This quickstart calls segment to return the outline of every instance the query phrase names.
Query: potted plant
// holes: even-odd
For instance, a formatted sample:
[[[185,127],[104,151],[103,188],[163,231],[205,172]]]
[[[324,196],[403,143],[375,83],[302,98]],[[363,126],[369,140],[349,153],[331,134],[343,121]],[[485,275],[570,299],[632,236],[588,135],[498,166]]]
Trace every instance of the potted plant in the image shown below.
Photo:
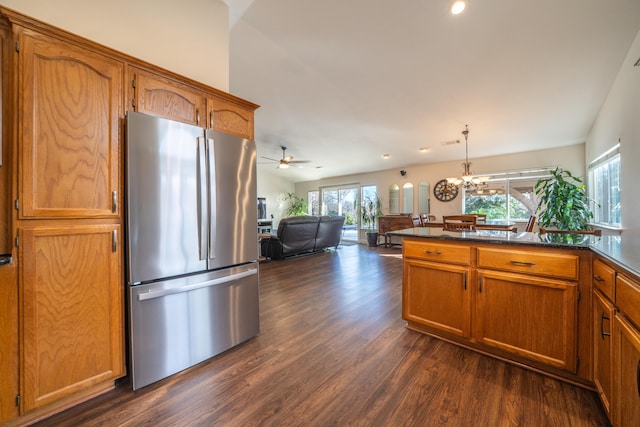
[[[284,200],[289,201],[289,205],[285,212],[286,217],[293,216],[300,216],[308,214],[308,206],[305,200],[292,193],[288,193]]]
[[[574,176],[569,172],[558,167],[552,172],[550,177],[538,180],[534,188],[535,193],[538,197],[538,205],[536,211],[538,215],[538,222],[541,228],[554,227],[559,230],[568,230],[575,231],[587,229],[589,221],[594,217],[589,205],[592,201],[587,195],[582,180]]]
[[[375,195],[371,196],[365,196],[359,207],[359,214],[362,226],[368,231],[366,232],[368,245],[376,248],[379,234],[376,228],[377,218],[382,215],[382,204],[380,199]]]

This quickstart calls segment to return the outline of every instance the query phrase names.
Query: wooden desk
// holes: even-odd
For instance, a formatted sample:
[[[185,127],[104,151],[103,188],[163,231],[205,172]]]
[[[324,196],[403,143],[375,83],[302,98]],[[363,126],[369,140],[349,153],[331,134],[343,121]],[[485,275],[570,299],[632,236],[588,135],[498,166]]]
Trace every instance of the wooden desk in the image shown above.
[[[379,235],[384,236],[384,246],[391,246],[390,236],[386,234],[391,231],[395,231],[414,227],[413,222],[411,216],[407,215],[385,215],[378,218],[378,229]]]

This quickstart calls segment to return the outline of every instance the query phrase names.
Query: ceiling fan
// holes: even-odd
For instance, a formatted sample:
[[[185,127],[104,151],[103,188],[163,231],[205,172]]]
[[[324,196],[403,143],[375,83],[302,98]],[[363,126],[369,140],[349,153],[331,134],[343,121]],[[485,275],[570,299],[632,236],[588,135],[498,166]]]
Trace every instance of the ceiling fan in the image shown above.
[[[280,169],[288,168],[290,165],[304,163],[309,163],[309,160],[292,160],[295,158],[286,155],[286,151],[287,147],[281,146],[282,152],[282,159],[274,159],[266,157],[261,157],[268,160],[274,161],[278,163],[276,167]]]

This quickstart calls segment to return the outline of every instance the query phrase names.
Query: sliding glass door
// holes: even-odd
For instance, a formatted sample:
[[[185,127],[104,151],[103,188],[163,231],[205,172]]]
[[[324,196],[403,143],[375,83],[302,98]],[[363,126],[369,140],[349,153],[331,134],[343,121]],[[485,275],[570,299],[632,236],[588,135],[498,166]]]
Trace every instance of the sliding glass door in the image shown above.
[[[322,197],[321,211],[323,215],[343,215],[345,218],[344,230],[342,240],[351,241],[358,241],[358,218],[357,211],[358,189],[357,185],[351,186],[329,187],[321,189],[321,199]]]

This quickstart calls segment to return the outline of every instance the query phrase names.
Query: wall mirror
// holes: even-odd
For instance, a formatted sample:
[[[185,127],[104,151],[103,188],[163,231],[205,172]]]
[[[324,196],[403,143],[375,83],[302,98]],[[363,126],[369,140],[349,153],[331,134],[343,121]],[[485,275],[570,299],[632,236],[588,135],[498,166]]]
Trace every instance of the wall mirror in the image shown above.
[[[414,204],[413,183],[405,183],[403,186],[403,208],[402,212],[408,214],[414,212]]]
[[[396,184],[392,184],[389,189],[389,214],[396,214],[400,213],[399,208],[399,186]]]

